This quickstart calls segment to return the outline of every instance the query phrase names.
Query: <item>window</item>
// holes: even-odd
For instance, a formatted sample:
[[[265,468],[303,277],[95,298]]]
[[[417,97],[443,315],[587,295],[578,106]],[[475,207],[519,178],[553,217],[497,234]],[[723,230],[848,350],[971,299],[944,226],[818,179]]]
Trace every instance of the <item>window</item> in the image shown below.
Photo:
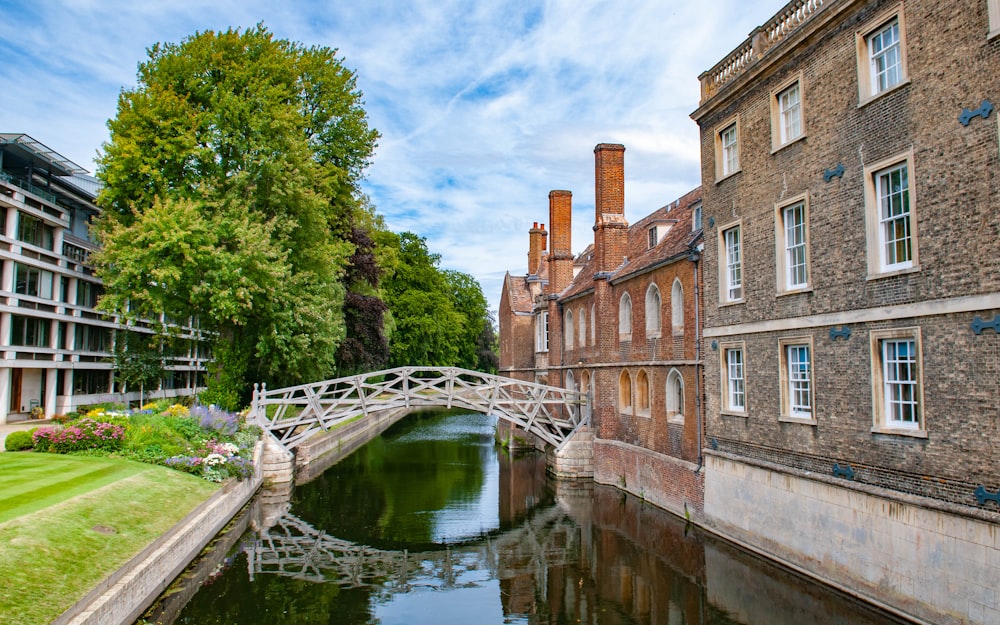
[[[18,218],[18,226],[17,237],[20,241],[50,250],[54,249],[54,227],[45,223],[40,219],[24,213],[19,213]]]
[[[989,31],[988,38],[993,38],[1000,34],[1000,0],[987,0],[987,5],[989,16]]]
[[[780,417],[784,419],[807,420],[814,423],[812,369],[812,343],[810,338],[795,338],[779,340],[780,358],[780,390],[781,408]]]
[[[623,413],[627,413],[631,412],[632,404],[632,389],[631,376],[627,370],[623,370],[620,375],[619,382],[619,412]]]
[[[740,166],[739,155],[739,142],[738,123],[733,121],[719,131],[716,136],[716,150],[717,154],[716,171],[717,179],[725,178],[739,171]]]
[[[684,396],[684,384],[682,375],[675,369],[671,369],[667,377],[666,390],[666,408],[668,419],[672,421],[678,421],[683,422],[685,401]]]
[[[567,310],[565,315],[564,326],[564,341],[565,347],[568,351],[573,348],[574,338],[574,318],[572,310]]]
[[[746,404],[744,348],[742,343],[725,345],[721,348],[722,366],[723,412],[744,414]]]
[[[590,314],[591,323],[590,326],[590,341],[591,345],[596,345],[596,324],[597,326],[595,311],[595,305],[593,304],[591,305]]]
[[[645,300],[645,311],[646,333],[647,338],[659,337],[661,333],[661,298],[659,290],[655,284],[652,284],[647,288]]]
[[[79,351],[102,352],[110,351],[111,341],[111,336],[108,328],[87,325],[83,324],[76,324],[74,349]]]
[[[776,150],[797,140],[804,136],[801,78],[797,77],[790,83],[785,83],[771,94],[772,149]]]
[[[692,231],[697,231],[703,229],[702,220],[702,205],[699,203],[693,207],[692,212]]]
[[[106,393],[110,391],[111,371],[105,370],[89,371],[77,370],[73,372],[73,387],[75,395]]]
[[[802,197],[795,200],[792,204],[776,207],[776,264],[778,292],[798,291],[809,287],[808,214],[806,199]]]
[[[905,34],[901,4],[891,14],[885,15],[875,23],[876,27],[857,33],[859,101],[862,104],[907,82]]]
[[[901,159],[886,161],[865,168],[866,194],[866,215],[868,223],[868,255],[870,276],[888,273],[918,269],[915,204],[912,189],[910,189],[912,152]]]
[[[15,292],[19,294],[34,296],[52,300],[53,288],[53,280],[54,276],[52,272],[46,271],[20,263],[15,263]]]
[[[535,317],[535,352],[547,352],[549,347],[548,312],[540,312]]]
[[[905,328],[901,329],[873,331],[871,335],[874,425],[876,431],[922,435],[924,431],[922,389],[921,341],[919,328]]]
[[[647,232],[648,244],[648,248],[651,249],[655,247],[658,241],[658,237],[657,226],[652,226],[654,227],[649,228]]]
[[[579,346],[582,347],[587,344],[587,327],[585,308],[581,307],[578,312],[579,340]]]
[[[640,370],[636,377],[636,413],[648,417],[650,414],[650,387],[648,375],[645,370]]]
[[[14,346],[47,347],[49,346],[50,323],[48,319],[33,318],[15,314],[11,316],[11,329],[10,344]]]
[[[684,328],[684,298],[683,287],[679,279],[675,278],[671,291],[671,317],[672,331],[674,335],[678,335],[683,334]]]
[[[619,307],[619,340],[631,340],[631,325],[632,309],[630,296],[626,293],[621,296]]]
[[[734,302],[741,301],[743,297],[742,284],[742,256],[741,233],[740,224],[724,229],[720,229],[720,238],[721,260],[719,267],[721,272],[720,281],[720,301],[725,302]]]
[[[78,306],[93,308],[97,305],[98,298],[102,294],[103,290],[102,285],[82,280],[78,280],[77,285],[76,302]]]

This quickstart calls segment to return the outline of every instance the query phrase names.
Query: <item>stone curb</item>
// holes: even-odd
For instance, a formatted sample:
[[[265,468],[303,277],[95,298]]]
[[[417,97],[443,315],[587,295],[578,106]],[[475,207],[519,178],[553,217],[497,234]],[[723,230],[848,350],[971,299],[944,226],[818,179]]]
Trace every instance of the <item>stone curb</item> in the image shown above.
[[[165,534],[157,539],[122,567],[104,579],[88,594],[53,621],[50,625],[130,625],[140,616],[218,533],[251,499],[263,483],[260,467],[262,444],[258,442],[254,454],[256,470],[253,478],[241,482],[229,481],[217,492],[197,507]]]

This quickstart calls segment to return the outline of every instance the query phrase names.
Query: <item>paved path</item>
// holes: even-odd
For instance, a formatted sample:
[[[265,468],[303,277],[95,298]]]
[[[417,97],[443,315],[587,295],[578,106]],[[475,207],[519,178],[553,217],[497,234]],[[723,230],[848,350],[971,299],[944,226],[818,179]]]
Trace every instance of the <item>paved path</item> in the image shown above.
[[[13,431],[22,430],[29,430],[36,427],[47,426],[54,424],[51,420],[35,420],[33,419],[4,424],[0,424],[0,452],[3,452],[5,449],[4,445],[6,436]]]

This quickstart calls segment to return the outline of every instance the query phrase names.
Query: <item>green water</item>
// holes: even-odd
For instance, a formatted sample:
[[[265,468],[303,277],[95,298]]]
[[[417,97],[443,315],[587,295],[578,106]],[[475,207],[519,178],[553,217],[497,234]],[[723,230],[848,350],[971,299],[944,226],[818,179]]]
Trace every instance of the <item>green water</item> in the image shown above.
[[[740,551],[697,530],[676,517],[610,487],[560,482],[546,478],[544,456],[534,453],[512,458],[493,443],[494,420],[482,415],[437,413],[412,415],[308,484],[296,487],[289,504],[269,503],[251,510],[257,531],[250,530],[202,567],[200,588],[177,615],[158,614],[149,622],[233,625],[572,624],[610,625],[629,624],[863,625],[892,622],[888,617]]]

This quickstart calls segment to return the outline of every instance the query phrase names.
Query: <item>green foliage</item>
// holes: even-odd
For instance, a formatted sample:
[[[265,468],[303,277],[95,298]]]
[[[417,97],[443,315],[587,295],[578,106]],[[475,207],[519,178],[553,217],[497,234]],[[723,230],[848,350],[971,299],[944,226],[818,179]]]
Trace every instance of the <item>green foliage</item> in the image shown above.
[[[116,377],[130,389],[154,389],[163,375],[164,367],[158,344],[158,338],[129,331],[117,333],[113,355],[113,361]]]
[[[5,437],[5,451],[22,451],[32,449],[34,445],[31,434],[27,431],[13,431]]]
[[[390,362],[391,366],[414,365],[453,366],[488,371],[490,364],[480,356],[480,338],[490,321],[486,300],[477,281],[468,274],[439,268],[439,255],[428,252],[425,239],[409,232],[399,234],[381,233],[381,244],[394,252],[385,256],[392,261],[392,269],[383,282],[394,327],[390,342]]]
[[[127,318],[167,313],[172,318],[195,316],[217,337],[214,355],[229,349],[208,384],[211,402],[231,407],[247,395],[250,381],[263,381],[273,386],[322,379],[334,372],[336,351],[345,334],[343,274],[356,247],[350,239],[359,204],[359,182],[379,136],[368,124],[353,72],[345,68],[333,48],[305,46],[273,37],[262,25],[245,31],[201,32],[178,43],[155,44],[139,68],[137,86],[120,94],[117,117],[108,124],[112,135],[100,158],[98,175],[105,185],[99,200],[104,211],[96,226],[103,248],[95,258],[107,291],[99,306]]]

